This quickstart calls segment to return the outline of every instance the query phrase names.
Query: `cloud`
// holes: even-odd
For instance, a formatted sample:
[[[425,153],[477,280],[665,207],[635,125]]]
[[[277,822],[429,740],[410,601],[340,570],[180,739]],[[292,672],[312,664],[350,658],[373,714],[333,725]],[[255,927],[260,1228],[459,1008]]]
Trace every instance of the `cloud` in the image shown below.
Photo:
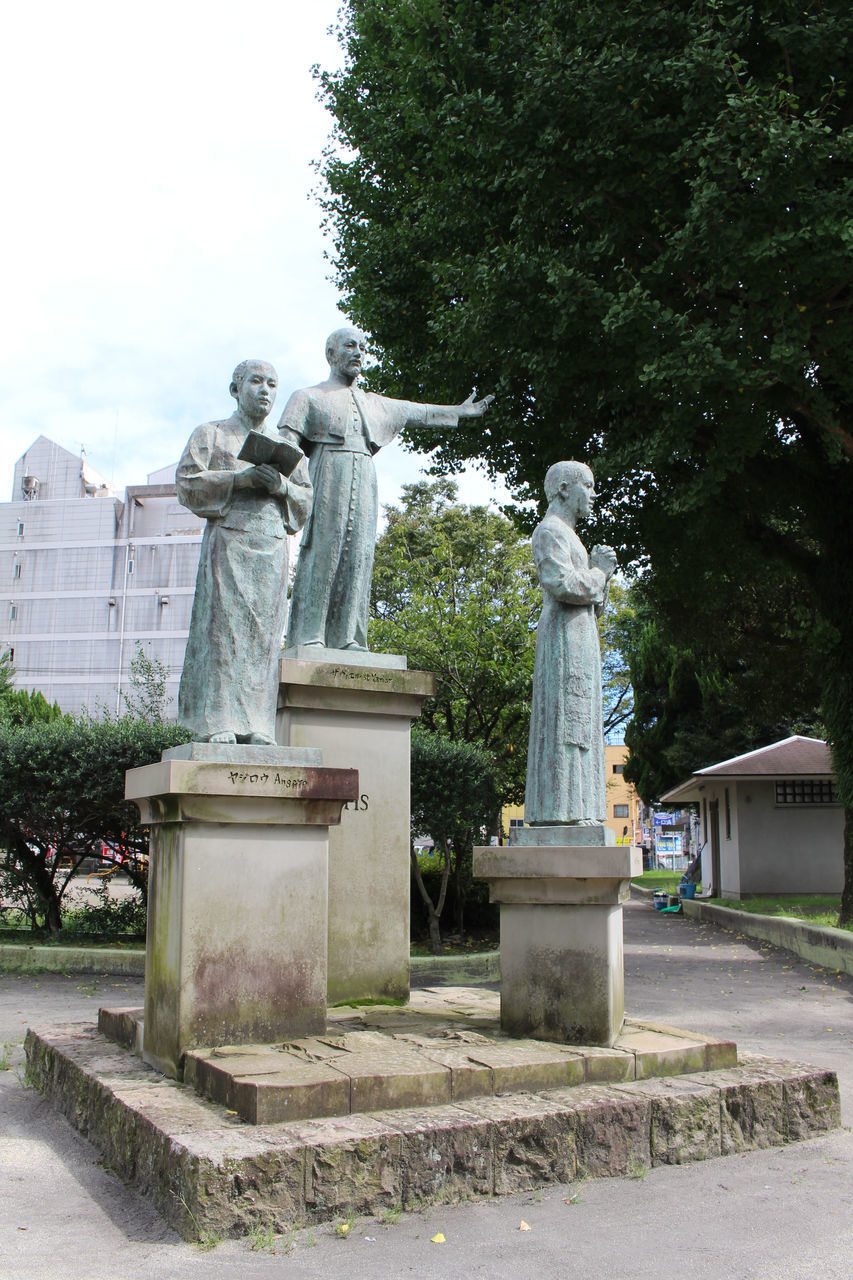
[[[242,5],[156,0],[134,7],[110,0],[32,0],[6,15],[0,78],[0,111],[6,121],[4,171],[15,178],[0,215],[4,263],[4,303],[0,331],[0,479],[11,485],[14,462],[40,433],[77,453],[83,445],[90,463],[120,488],[177,459],[194,425],[231,412],[228,386],[233,365],[249,355],[270,359],[279,372],[281,395],[325,376],[325,335],[341,322],[317,206],[308,196],[317,179],[311,165],[322,153],[332,124],[317,99],[311,65],[336,66],[342,55],[329,29],[336,19],[338,0],[315,0],[301,5],[273,0],[243,0]],[[383,501],[393,500],[391,473],[415,478],[420,462],[398,452],[384,472]]]

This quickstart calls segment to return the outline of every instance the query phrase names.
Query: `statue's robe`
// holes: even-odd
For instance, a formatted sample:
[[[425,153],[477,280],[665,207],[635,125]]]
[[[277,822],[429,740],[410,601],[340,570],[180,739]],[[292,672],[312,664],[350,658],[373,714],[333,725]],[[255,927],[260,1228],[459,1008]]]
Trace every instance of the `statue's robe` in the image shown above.
[[[248,431],[235,418],[203,424],[192,433],[175,474],[179,501],[207,522],[202,542],[188,642],[179,692],[178,720],[200,742],[215,734],[232,731],[240,741],[255,733],[274,740],[278,685],[278,665],[287,609],[287,534],[296,532],[306,520],[312,499],[306,462],[302,459],[290,479],[282,480],[282,491],[273,495],[262,489],[234,489],[235,474],[251,465],[237,458]],[[264,428],[265,433],[278,440],[278,434]]]
[[[571,526],[550,511],[534,531],[531,548],[545,599],[537,630],[525,801],[525,819],[528,824],[601,823],[606,816],[605,773],[600,650],[596,618],[607,598],[607,578],[601,569],[590,568],[588,554]]]
[[[278,427],[283,435],[299,445],[309,457],[310,476],[314,492],[312,510],[302,537],[287,632],[287,647],[311,643],[331,648],[367,649],[367,626],[378,512],[377,484],[373,455],[407,426],[452,427],[458,422],[458,410],[452,406],[421,405],[327,382],[294,393],[286,405]]]

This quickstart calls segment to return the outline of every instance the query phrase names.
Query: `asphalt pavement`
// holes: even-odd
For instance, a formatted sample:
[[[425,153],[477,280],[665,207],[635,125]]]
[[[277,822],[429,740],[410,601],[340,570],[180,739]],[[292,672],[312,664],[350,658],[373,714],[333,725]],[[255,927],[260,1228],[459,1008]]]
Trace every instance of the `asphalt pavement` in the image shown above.
[[[853,1270],[853,1137],[847,1128],[805,1143],[685,1166],[657,1168],[638,1178],[595,1180],[505,1198],[429,1209],[423,1213],[327,1224],[277,1237],[215,1242],[208,1249],[185,1243],[167,1228],[151,1206],[104,1167],[94,1149],[36,1093],[24,1087],[23,1037],[27,1026],[96,1018],[98,1006],[141,1003],[142,984],[110,977],[0,976],[0,1068],[0,1143],[0,1275],[5,1280],[147,1280],[199,1277],[210,1280],[380,1280],[395,1276],[426,1280],[463,1276],[499,1280],[541,1280],[549,1276],[618,1280],[818,1280],[851,1280]],[[840,1077],[843,1123],[853,1124],[853,979],[804,964],[788,953],[678,916],[663,916],[636,899],[625,910],[627,1013],[734,1039],[742,1050],[833,1068]]]

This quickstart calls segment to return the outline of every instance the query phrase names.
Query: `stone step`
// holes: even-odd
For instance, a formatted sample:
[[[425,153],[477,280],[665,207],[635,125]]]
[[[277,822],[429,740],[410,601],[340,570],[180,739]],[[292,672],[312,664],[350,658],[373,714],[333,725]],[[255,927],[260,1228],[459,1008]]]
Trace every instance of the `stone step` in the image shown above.
[[[521,1191],[587,1177],[634,1174],[654,1165],[680,1164],[803,1139],[838,1126],[841,1114],[835,1073],[768,1059],[748,1058],[737,1067],[678,1076],[556,1088],[416,1107],[266,1125],[247,1125],[231,1111],[154,1072],[134,1054],[105,1039],[94,1028],[75,1024],[47,1030],[29,1030],[26,1042],[29,1078],[97,1148],[109,1168],[150,1198],[169,1223],[187,1239],[248,1234],[260,1227],[280,1231],[349,1214],[362,1215],[422,1208],[425,1204]]]
[[[592,1084],[619,1083],[735,1066],[738,1060],[734,1043],[629,1018],[612,1048],[559,1045],[543,1041],[511,1039],[501,1031],[498,993],[478,989],[441,988],[416,992],[406,1006],[372,1006],[328,1010],[327,1034],[276,1045],[224,1046],[187,1053],[184,1064],[184,1080],[202,1096],[233,1111],[250,1124],[266,1124],[404,1108],[441,1105],[523,1091],[536,1091]],[[102,1010],[98,1019],[101,1032],[129,1048],[139,1045],[141,1009]]]

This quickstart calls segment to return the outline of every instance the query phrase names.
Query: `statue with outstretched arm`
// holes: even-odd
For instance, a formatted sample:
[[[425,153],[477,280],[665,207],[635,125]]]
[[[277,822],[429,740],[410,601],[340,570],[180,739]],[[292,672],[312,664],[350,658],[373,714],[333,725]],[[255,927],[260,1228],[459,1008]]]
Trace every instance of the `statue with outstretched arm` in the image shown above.
[[[366,346],[364,335],[355,328],[341,328],[330,335],[325,348],[330,368],[328,380],[291,394],[279,424],[279,431],[307,454],[314,495],[312,509],[302,537],[287,630],[287,648],[301,646],[366,651],[368,613],[378,515],[377,483],[373,455],[407,426],[453,428],[462,419],[481,417],[494,397],[475,401],[473,395],[459,405],[430,405],[392,399],[356,388]]]

